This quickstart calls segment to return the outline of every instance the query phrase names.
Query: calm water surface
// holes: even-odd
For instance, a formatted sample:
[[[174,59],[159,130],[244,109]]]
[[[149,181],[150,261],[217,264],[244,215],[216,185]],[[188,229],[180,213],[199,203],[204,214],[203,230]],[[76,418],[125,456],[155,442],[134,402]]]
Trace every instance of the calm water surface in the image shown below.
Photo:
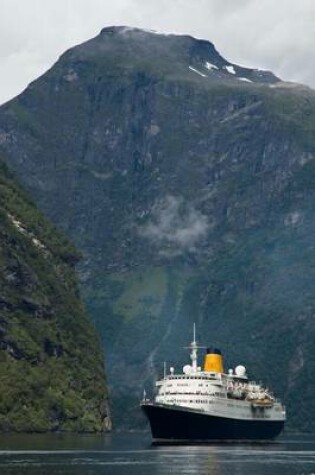
[[[28,436],[2,435],[0,439],[0,475],[99,475],[103,474],[116,475],[128,474],[135,475],[197,474],[202,475],[267,475],[271,474],[284,475],[315,475],[315,436],[286,436],[274,443],[264,444],[224,444],[179,446],[151,446],[150,434],[128,433],[126,434],[115,434],[103,436],[35,435]]]

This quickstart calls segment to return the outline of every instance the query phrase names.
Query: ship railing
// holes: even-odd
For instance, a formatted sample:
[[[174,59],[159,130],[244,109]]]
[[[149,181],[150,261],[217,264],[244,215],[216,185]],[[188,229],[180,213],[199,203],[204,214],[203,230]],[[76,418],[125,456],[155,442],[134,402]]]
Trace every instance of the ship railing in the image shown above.
[[[210,373],[208,374],[204,372],[200,373],[199,373],[187,375],[183,374],[184,375],[167,375],[162,381],[168,380],[183,379],[188,380],[186,379],[193,380],[197,379],[200,380],[212,380],[221,381],[221,377],[219,373],[218,374],[214,373]]]

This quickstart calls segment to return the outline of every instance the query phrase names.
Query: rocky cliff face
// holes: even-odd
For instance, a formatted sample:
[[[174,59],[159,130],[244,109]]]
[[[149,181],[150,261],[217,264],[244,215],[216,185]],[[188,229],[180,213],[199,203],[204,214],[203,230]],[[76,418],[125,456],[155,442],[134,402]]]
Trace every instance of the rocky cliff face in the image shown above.
[[[85,256],[80,271],[83,295],[106,348],[116,421],[133,425],[138,413],[137,405],[144,385],[148,388],[165,360],[172,364],[183,362],[193,322],[197,322],[200,342],[219,345],[228,358],[227,365],[244,363],[256,378],[266,381],[287,403],[291,428],[314,429],[313,418],[304,415],[315,414],[310,377],[314,364],[314,263],[315,96],[312,90],[280,81],[272,73],[242,68],[223,59],[211,43],[186,36],[162,35],[124,27],[104,29],[98,37],[65,53],[51,70],[32,84],[23,94],[0,108],[0,142],[8,157],[7,162],[31,193],[40,207],[55,224],[73,239]]]
[[[80,302],[73,266],[78,261],[78,253],[40,214],[3,165],[0,165],[0,389],[0,431],[49,431],[54,430],[77,431],[101,431],[110,428],[106,385],[102,357],[96,335],[88,321]]]

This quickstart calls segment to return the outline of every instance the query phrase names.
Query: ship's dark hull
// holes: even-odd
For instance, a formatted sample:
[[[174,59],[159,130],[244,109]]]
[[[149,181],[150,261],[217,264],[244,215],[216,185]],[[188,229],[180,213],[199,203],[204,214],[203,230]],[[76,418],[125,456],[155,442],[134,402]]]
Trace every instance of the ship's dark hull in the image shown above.
[[[190,441],[225,440],[269,440],[277,437],[282,430],[284,425],[284,421],[260,420],[245,420],[221,417],[199,413],[199,412],[177,407],[167,407],[155,404],[144,404],[141,406],[148,419],[150,424],[153,439],[160,441]]]

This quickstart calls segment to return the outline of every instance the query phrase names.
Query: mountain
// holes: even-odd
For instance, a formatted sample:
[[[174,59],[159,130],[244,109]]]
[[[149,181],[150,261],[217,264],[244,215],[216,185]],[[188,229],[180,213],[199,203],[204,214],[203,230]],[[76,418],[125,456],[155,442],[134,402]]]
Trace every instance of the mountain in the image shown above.
[[[76,277],[73,267],[79,257],[76,249],[44,219],[4,166],[0,164],[0,366],[0,430],[36,432],[61,430],[66,431],[103,431],[110,427],[107,392],[102,356],[96,334],[85,314],[79,299]]]
[[[126,27],[108,27],[93,39],[66,52],[48,72],[34,82],[19,96],[0,108],[0,141],[7,163],[47,217],[74,242],[84,257],[79,267],[82,295],[104,345],[116,425],[133,427],[141,423],[138,407],[144,385],[148,392],[164,361],[177,366],[186,361],[192,326],[196,321],[200,343],[221,348],[227,359],[227,368],[242,362],[253,376],[268,383],[286,403],[289,416],[288,427],[297,430],[315,430],[312,373],[315,363],[314,270],[315,93],[307,87],[282,81],[270,72],[240,67],[225,60],[211,43],[188,36],[164,35]]]

